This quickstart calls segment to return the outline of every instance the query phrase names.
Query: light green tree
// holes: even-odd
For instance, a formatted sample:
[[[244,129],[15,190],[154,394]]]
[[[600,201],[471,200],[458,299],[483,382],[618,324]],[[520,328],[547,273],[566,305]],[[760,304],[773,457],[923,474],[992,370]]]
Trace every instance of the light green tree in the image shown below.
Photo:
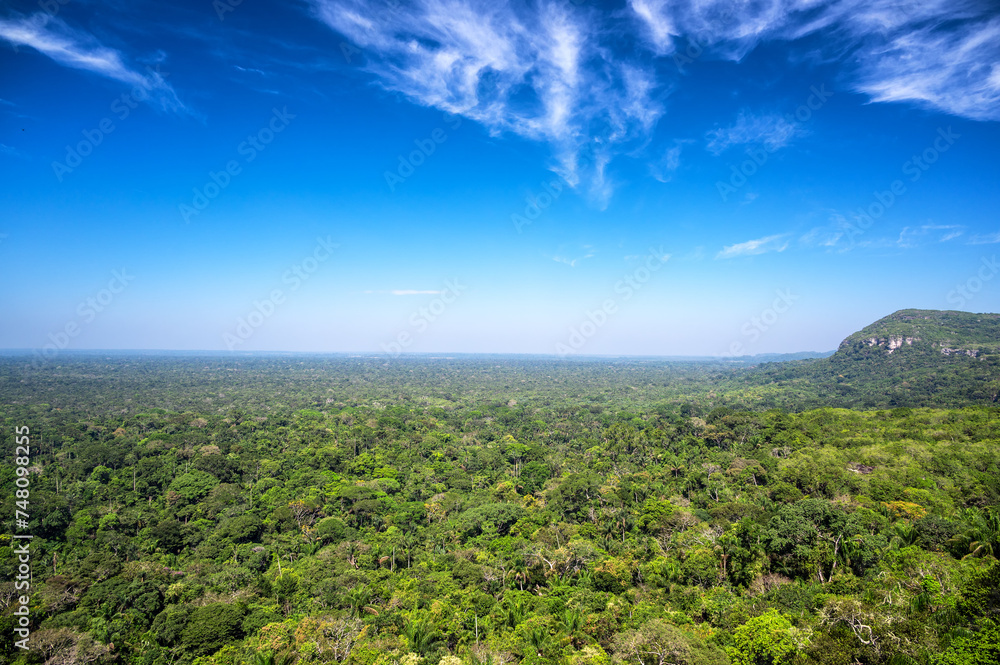
[[[793,662],[794,656],[808,644],[808,634],[792,626],[789,620],[773,608],[764,614],[751,619],[735,630],[733,646],[726,649],[734,665],[781,665]]]

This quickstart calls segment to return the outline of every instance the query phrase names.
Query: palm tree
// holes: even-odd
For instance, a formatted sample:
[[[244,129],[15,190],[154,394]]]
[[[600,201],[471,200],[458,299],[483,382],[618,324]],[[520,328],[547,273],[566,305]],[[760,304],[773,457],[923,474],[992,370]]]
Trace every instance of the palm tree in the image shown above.
[[[548,629],[543,626],[533,626],[526,635],[529,646],[534,649],[538,657],[544,657],[544,652],[550,648],[552,641]]]
[[[367,609],[371,598],[371,591],[363,585],[358,585],[347,594],[347,602],[352,617],[358,616]]]
[[[563,613],[559,620],[559,625],[561,629],[570,640],[574,647],[579,647],[581,642],[578,638],[582,630],[584,623],[584,617],[580,611],[567,609]]]
[[[410,650],[421,655],[425,655],[434,648],[441,638],[434,624],[425,618],[418,621],[411,621],[404,630],[404,636],[406,637]]]
[[[900,522],[893,525],[893,534],[890,540],[890,548],[895,549],[915,545],[919,539],[919,534],[913,525],[905,522]]]
[[[977,508],[970,508],[965,510],[962,515],[962,520],[965,524],[963,531],[949,540],[949,544],[967,552],[963,558],[973,558],[987,556],[996,556],[1000,551],[1000,511],[992,507],[985,510]]]
[[[516,628],[523,620],[527,613],[526,602],[522,599],[518,598],[508,605],[502,611],[503,622],[510,628]]]

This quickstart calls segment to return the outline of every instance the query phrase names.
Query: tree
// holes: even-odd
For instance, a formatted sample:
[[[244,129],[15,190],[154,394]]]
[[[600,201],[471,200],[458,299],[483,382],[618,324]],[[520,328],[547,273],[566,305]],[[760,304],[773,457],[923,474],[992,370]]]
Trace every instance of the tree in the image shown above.
[[[789,620],[775,609],[771,609],[762,615],[751,619],[736,629],[733,639],[733,646],[726,649],[734,665],[781,665],[792,662],[794,656],[808,644],[808,634],[793,627]]]
[[[613,642],[616,662],[623,663],[638,663],[638,665],[684,665],[690,662],[691,647],[688,639],[681,630],[661,619],[652,619],[637,629],[625,631],[616,635]]]
[[[194,655],[206,655],[214,652],[226,644],[243,638],[242,623],[244,615],[243,609],[236,605],[225,603],[214,603],[196,609],[191,613],[182,635],[182,642]]]
[[[588,520],[593,503],[600,495],[599,490],[600,483],[599,478],[596,474],[589,472],[571,474],[564,479],[556,490],[552,493],[551,500],[552,507],[566,517],[567,520],[583,521]]]
[[[31,636],[31,649],[37,651],[47,665],[84,665],[102,660],[110,651],[108,646],[94,641],[89,635],[78,633],[67,628],[42,629]]]
[[[170,490],[174,492],[182,498],[188,503],[194,502],[199,500],[206,496],[212,488],[216,486],[219,482],[215,476],[200,470],[193,470],[177,477],[170,485]]]

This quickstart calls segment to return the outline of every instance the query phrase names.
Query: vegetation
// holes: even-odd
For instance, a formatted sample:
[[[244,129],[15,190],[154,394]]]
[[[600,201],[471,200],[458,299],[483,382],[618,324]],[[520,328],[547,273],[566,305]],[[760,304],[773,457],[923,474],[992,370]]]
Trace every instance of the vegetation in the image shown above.
[[[3,454],[13,460],[15,425],[32,427],[32,649],[24,654],[4,639],[0,659],[12,663],[262,664],[322,663],[459,665],[464,663],[693,664],[995,663],[1000,659],[1000,408],[978,398],[978,380],[948,386],[948,394],[966,394],[947,408],[893,407],[891,392],[874,408],[762,408],[776,394],[795,399],[791,387],[752,393],[761,376],[847,360],[836,358],[753,367],[721,362],[582,361],[489,357],[386,359],[319,356],[252,357],[79,355],[33,370],[17,357],[0,359]],[[0,554],[0,631],[12,635],[15,559],[8,520]],[[14,467],[0,466],[4,515],[14,515]],[[963,361],[992,373],[984,354]],[[938,351],[940,367],[955,362]]]
[[[1000,315],[909,309],[899,311],[849,336],[831,357],[803,362],[766,364],[755,371],[735,375],[733,385],[743,387],[739,403],[750,408],[779,407],[796,410],[826,406],[861,408],[935,406],[946,407],[968,404],[995,404],[1000,396]]]

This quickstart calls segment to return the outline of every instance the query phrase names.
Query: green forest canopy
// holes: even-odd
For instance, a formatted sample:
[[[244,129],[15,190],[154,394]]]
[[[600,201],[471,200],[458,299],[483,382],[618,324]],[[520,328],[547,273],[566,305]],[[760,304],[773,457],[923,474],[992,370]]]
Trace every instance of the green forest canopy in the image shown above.
[[[888,393],[879,408],[768,409],[768,401],[794,400],[787,389],[754,382],[755,373],[814,366],[819,360],[756,366],[645,360],[559,361],[506,357],[386,360],[373,358],[281,356],[246,358],[69,355],[56,365],[28,372],[14,359],[0,359],[4,459],[13,458],[14,426],[32,427],[33,647],[25,656],[5,640],[0,658],[19,663],[95,662],[232,664],[256,662],[445,663],[993,663],[1000,657],[998,607],[1000,532],[1000,411],[952,373],[949,389],[969,395],[954,408],[892,407]],[[12,556],[8,547],[0,552],[3,634],[12,635]],[[14,515],[13,468],[0,466],[5,514]],[[969,367],[981,372],[988,360],[968,358]],[[799,389],[822,402],[819,387]]]

